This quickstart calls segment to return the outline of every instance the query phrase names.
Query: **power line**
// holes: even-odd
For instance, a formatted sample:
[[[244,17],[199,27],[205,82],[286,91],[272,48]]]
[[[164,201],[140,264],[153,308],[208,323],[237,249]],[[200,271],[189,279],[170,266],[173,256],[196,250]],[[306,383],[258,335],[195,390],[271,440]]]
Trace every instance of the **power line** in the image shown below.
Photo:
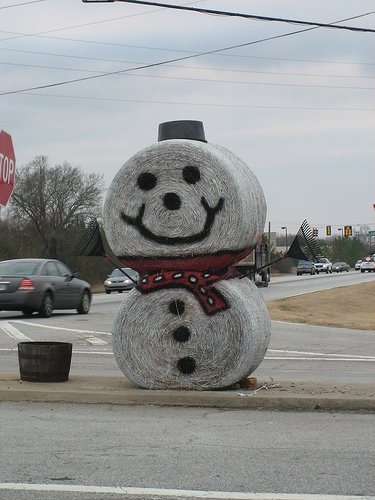
[[[253,59],[282,61],[299,62],[307,62],[311,63],[336,65],[375,66],[375,63],[363,62],[320,60],[269,57],[230,54],[216,54],[220,56],[235,57]],[[364,76],[321,74],[307,74],[297,73],[275,72],[267,72],[247,70],[207,67],[184,66],[178,65],[170,65],[170,67],[189,69],[206,69],[222,71],[232,71],[268,74],[298,76],[313,76],[334,77],[357,78],[375,78],[371,76]],[[0,47],[0,51],[7,51],[11,52],[60,57],[72,59],[79,59],[109,62],[116,62],[134,64],[142,64],[142,62],[103,58],[80,56],[69,54],[63,54],[7,48]],[[58,37],[41,37],[54,40],[61,40],[85,43],[92,43],[102,45],[114,45],[124,47],[163,51],[197,54],[199,52],[183,50],[145,46],[137,46],[125,44],[118,44],[106,42],[100,42]]]
[[[4,33],[8,33],[17,35],[17,36],[6,38],[0,39],[0,42],[5,41],[32,36],[36,36],[41,35],[79,28],[120,20],[128,18],[141,16],[150,14],[150,13],[163,11],[162,7],[157,9],[145,12],[130,14],[123,16],[96,21],[91,22],[77,25],[73,25],[54,29],[36,33],[14,33],[0,30],[0,32]],[[196,0],[185,5],[192,5],[198,3],[202,3],[208,0]],[[38,1],[47,1],[45,0],[35,0]],[[28,3],[33,3],[32,1]],[[21,3],[17,5],[22,5]]]
[[[172,65],[165,65],[171,68],[195,70],[206,70],[224,72],[260,74],[268,75],[289,76],[315,77],[334,78],[363,79],[374,79],[375,76],[343,75],[341,74],[293,73],[295,72],[276,72],[238,69],[234,68],[220,68],[212,66],[194,66]],[[0,51],[7,51],[11,52],[31,54],[65,58],[91,61],[110,62],[132,64],[143,64],[139,61],[131,61],[119,59],[114,59],[80,56],[69,54],[64,54],[35,51],[31,51],[18,49],[2,48],[0,46]],[[314,61],[317,62],[323,62],[335,64],[346,64],[345,62],[333,61]],[[297,61],[312,62],[311,60],[295,60]],[[360,65],[362,63],[347,63],[352,64]],[[279,60],[285,60],[283,59],[275,58]],[[288,61],[291,59],[284,59]],[[13,64],[18,65],[15,63],[8,63]]]
[[[239,17],[253,20],[278,22],[308,26],[312,26],[321,28],[340,29],[354,31],[375,33],[375,30],[367,28],[361,28],[349,26],[335,25],[336,24],[314,22],[264,16],[215,10],[211,9],[205,9],[180,5],[169,4],[157,2],[153,2],[144,0],[81,0],[85,3],[108,3],[118,1],[118,2],[129,3],[140,5],[145,5],[170,9],[186,11],[230,17]],[[374,10],[364,15],[375,14]]]
[[[262,42],[274,40],[317,29],[317,27],[312,27],[299,30],[257,40],[234,45],[222,48],[193,54],[180,57],[143,65],[131,68],[115,71],[103,73],[101,74],[63,81],[21,89],[10,91],[0,93],[0,95],[5,95],[16,94],[28,91],[37,90],[59,86],[96,79],[142,69],[151,68],[198,57],[215,54],[237,48],[254,45]],[[349,19],[345,19],[334,22],[337,23],[346,21]],[[355,16],[355,18],[362,17],[368,14],[363,14],[361,15]]]
[[[247,81],[229,80],[225,80],[210,78],[179,77],[173,76],[152,75],[136,73],[131,73],[121,74],[118,76],[133,76],[145,78],[149,78],[173,80],[178,80],[198,82],[218,83],[222,83],[246,85],[275,86],[288,87],[316,88],[356,90],[375,90],[375,87],[342,86],[323,85],[313,84],[297,84],[283,83],[261,82]],[[5,65],[43,69],[52,69],[62,71],[74,71],[78,72],[102,74],[102,72],[91,70],[76,68],[68,68],[49,66],[15,63],[0,61],[0,65]]]
[[[34,0],[32,1],[25,2],[17,4],[16,4],[0,7],[0,9],[4,9],[16,7],[22,6],[30,4],[38,3],[48,1],[46,0]]]
[[[129,99],[119,98],[101,97],[79,96],[37,93],[33,92],[25,92],[21,95],[29,96],[46,97],[69,99],[94,101],[115,102],[140,103],[148,104],[179,105],[206,107],[258,109],[268,109],[291,110],[326,111],[367,111],[374,112],[375,108],[339,108],[331,107],[333,108],[323,107],[276,106],[268,105],[249,105],[225,103],[205,103],[189,102],[167,101],[161,101],[141,99]]]

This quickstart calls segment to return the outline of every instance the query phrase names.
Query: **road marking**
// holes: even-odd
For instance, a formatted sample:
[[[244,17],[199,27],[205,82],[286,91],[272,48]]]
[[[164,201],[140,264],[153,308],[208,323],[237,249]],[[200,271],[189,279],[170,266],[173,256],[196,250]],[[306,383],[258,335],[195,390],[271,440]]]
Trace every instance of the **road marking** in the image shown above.
[[[299,351],[287,350],[279,349],[281,350],[272,349],[268,349],[267,352],[283,353],[292,354],[304,355],[319,356],[341,357],[355,358],[374,359],[375,361],[375,356],[354,355],[348,354],[343,354],[321,353],[311,352]]]
[[[108,345],[108,342],[105,341],[94,336],[83,336],[82,338],[86,341],[93,345]]]
[[[343,361],[348,362],[352,361],[357,362],[375,362],[374,358],[364,358],[358,359],[359,358],[352,359],[354,358],[336,358],[322,357],[324,358],[318,357],[317,358],[311,357],[302,357],[274,356],[265,356],[264,360],[291,360],[298,361],[302,360],[315,361]]]
[[[113,352],[111,351],[96,351],[92,350],[88,351],[80,350],[75,350],[75,349],[71,352],[73,352],[73,354],[102,355],[109,355],[113,356]],[[19,350],[16,348],[0,348],[0,352],[16,352]]]
[[[353,500],[374,500],[374,496],[332,495],[308,494],[263,493],[239,492],[210,491],[188,490],[166,489],[143,488],[100,486],[71,485],[53,484],[8,483],[0,483],[0,490],[23,491],[56,492],[82,493],[122,495],[135,495],[149,497],[155,496],[176,498],[187,497],[197,499],[252,500]]]
[[[44,328],[56,330],[68,331],[80,333],[95,334],[111,336],[113,334],[109,332],[98,331],[88,330],[81,330],[73,328],[59,327],[42,324],[20,320],[15,320],[11,322],[18,324],[22,324],[36,327],[40,328]]]
[[[75,333],[88,333],[91,335],[85,335],[81,336],[82,339],[93,345],[108,345],[108,342],[107,342],[90,334],[97,332],[93,332],[73,329],[69,329],[61,327],[55,327],[33,323],[26,322],[19,320],[21,321],[13,321],[18,324],[23,324],[35,326],[39,328],[43,328],[52,329],[58,330],[71,331]],[[16,328],[7,322],[4,321],[0,323],[0,328],[12,338],[18,341],[32,341],[32,339],[28,337]],[[98,332],[97,333],[109,335],[108,333]]]
[[[23,334],[23,333],[13,326],[7,322],[3,320],[0,324],[0,328],[9,336],[15,340],[18,341],[31,341],[32,339]]]

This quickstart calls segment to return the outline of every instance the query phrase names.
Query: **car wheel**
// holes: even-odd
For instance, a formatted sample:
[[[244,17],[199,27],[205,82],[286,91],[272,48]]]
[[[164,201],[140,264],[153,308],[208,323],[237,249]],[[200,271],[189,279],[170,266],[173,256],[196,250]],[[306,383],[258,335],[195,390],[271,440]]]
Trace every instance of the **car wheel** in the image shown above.
[[[122,293],[124,291],[122,290],[118,290],[118,293]]]
[[[365,271],[366,270],[362,270],[361,268],[361,273],[364,273]]]
[[[44,296],[41,308],[39,310],[39,315],[42,317],[47,318],[51,316],[53,312],[53,301],[52,297],[50,293],[48,293]]]
[[[88,291],[84,291],[82,295],[80,304],[77,310],[79,314],[86,314],[89,312],[90,308],[90,296]]]
[[[34,313],[34,309],[28,307],[24,307],[26,308],[22,309],[22,313],[27,316],[29,316],[33,314]]]
[[[112,292],[109,290],[104,291],[107,293],[105,294],[109,294]]]

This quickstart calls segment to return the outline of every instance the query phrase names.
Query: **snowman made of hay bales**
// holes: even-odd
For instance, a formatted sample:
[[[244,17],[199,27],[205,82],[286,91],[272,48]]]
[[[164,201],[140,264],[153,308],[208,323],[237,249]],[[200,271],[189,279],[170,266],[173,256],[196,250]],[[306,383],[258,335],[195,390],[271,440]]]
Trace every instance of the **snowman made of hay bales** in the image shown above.
[[[107,195],[104,208],[103,225],[110,247],[123,264],[139,271],[140,282],[123,300],[113,326],[113,351],[119,368],[128,378],[141,387],[155,389],[187,389],[206,390],[228,387],[252,373],[264,358],[270,336],[270,318],[262,295],[253,282],[236,275],[234,264],[248,255],[262,235],[266,214],[265,199],[259,182],[245,163],[225,148],[206,143],[202,121],[177,121],[159,124],[159,142],[137,153],[125,163],[114,178]]]

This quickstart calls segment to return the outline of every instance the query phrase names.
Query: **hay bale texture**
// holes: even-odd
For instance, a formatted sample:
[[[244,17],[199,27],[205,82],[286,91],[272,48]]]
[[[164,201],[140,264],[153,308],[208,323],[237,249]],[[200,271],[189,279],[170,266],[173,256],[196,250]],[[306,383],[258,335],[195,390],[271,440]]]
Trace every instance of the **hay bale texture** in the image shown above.
[[[176,139],[158,142],[136,154],[126,162],[116,175],[107,194],[104,210],[104,225],[107,237],[113,251],[119,256],[133,256],[137,259],[145,257],[176,257],[190,255],[210,254],[223,250],[236,250],[253,246],[263,232],[266,214],[266,205],[262,189],[256,177],[243,161],[227,150],[221,147],[194,141]],[[157,235],[169,237],[184,237],[203,230],[206,213],[201,201],[204,196],[210,207],[215,207],[222,196],[224,200],[224,207],[216,214],[214,226],[202,241],[178,242],[172,245],[160,244],[150,239],[144,238],[134,226],[126,225],[121,217],[122,213],[134,218],[138,216],[141,205],[145,203],[145,210],[142,218],[144,225]],[[162,202],[166,193],[175,193],[181,198],[181,207],[177,210],[167,210]],[[183,170],[187,165],[199,168],[200,180],[195,182],[185,182]],[[143,173],[148,173],[155,177],[155,186],[146,190],[139,187],[138,177]]]
[[[113,348],[116,361],[121,371],[139,386],[154,389],[217,389],[229,386],[242,379],[254,371],[263,359],[268,345],[270,332],[270,323],[265,304],[257,287],[248,279],[221,281],[216,287],[224,294],[231,304],[230,313],[227,311],[210,316],[206,315],[192,294],[185,290],[164,290],[157,292],[158,296],[152,297],[133,290],[123,302],[114,324]],[[181,373],[180,360],[186,360],[185,372],[194,368],[189,358],[195,362],[195,368],[191,373]],[[173,306],[176,302],[184,305],[179,314],[175,314]]]
[[[266,205],[262,189],[255,176],[244,162],[223,147],[185,139],[172,139],[157,143],[136,154],[125,163],[115,177],[109,189],[104,207],[103,222],[108,241],[115,254],[127,265],[139,271],[146,284],[148,279],[156,285],[150,290],[135,289],[124,298],[114,324],[113,335],[113,349],[118,366],[125,375],[141,387],[160,389],[217,389],[233,384],[254,371],[264,357],[270,337],[270,320],[264,301],[258,289],[247,279],[237,279],[230,274],[230,267],[252,248],[262,235],[266,214]],[[163,284],[169,270],[175,271],[168,284]],[[227,279],[210,279],[213,275],[222,272]],[[176,275],[185,277],[190,286],[183,285]],[[204,281],[199,290],[194,282],[198,279]]]

